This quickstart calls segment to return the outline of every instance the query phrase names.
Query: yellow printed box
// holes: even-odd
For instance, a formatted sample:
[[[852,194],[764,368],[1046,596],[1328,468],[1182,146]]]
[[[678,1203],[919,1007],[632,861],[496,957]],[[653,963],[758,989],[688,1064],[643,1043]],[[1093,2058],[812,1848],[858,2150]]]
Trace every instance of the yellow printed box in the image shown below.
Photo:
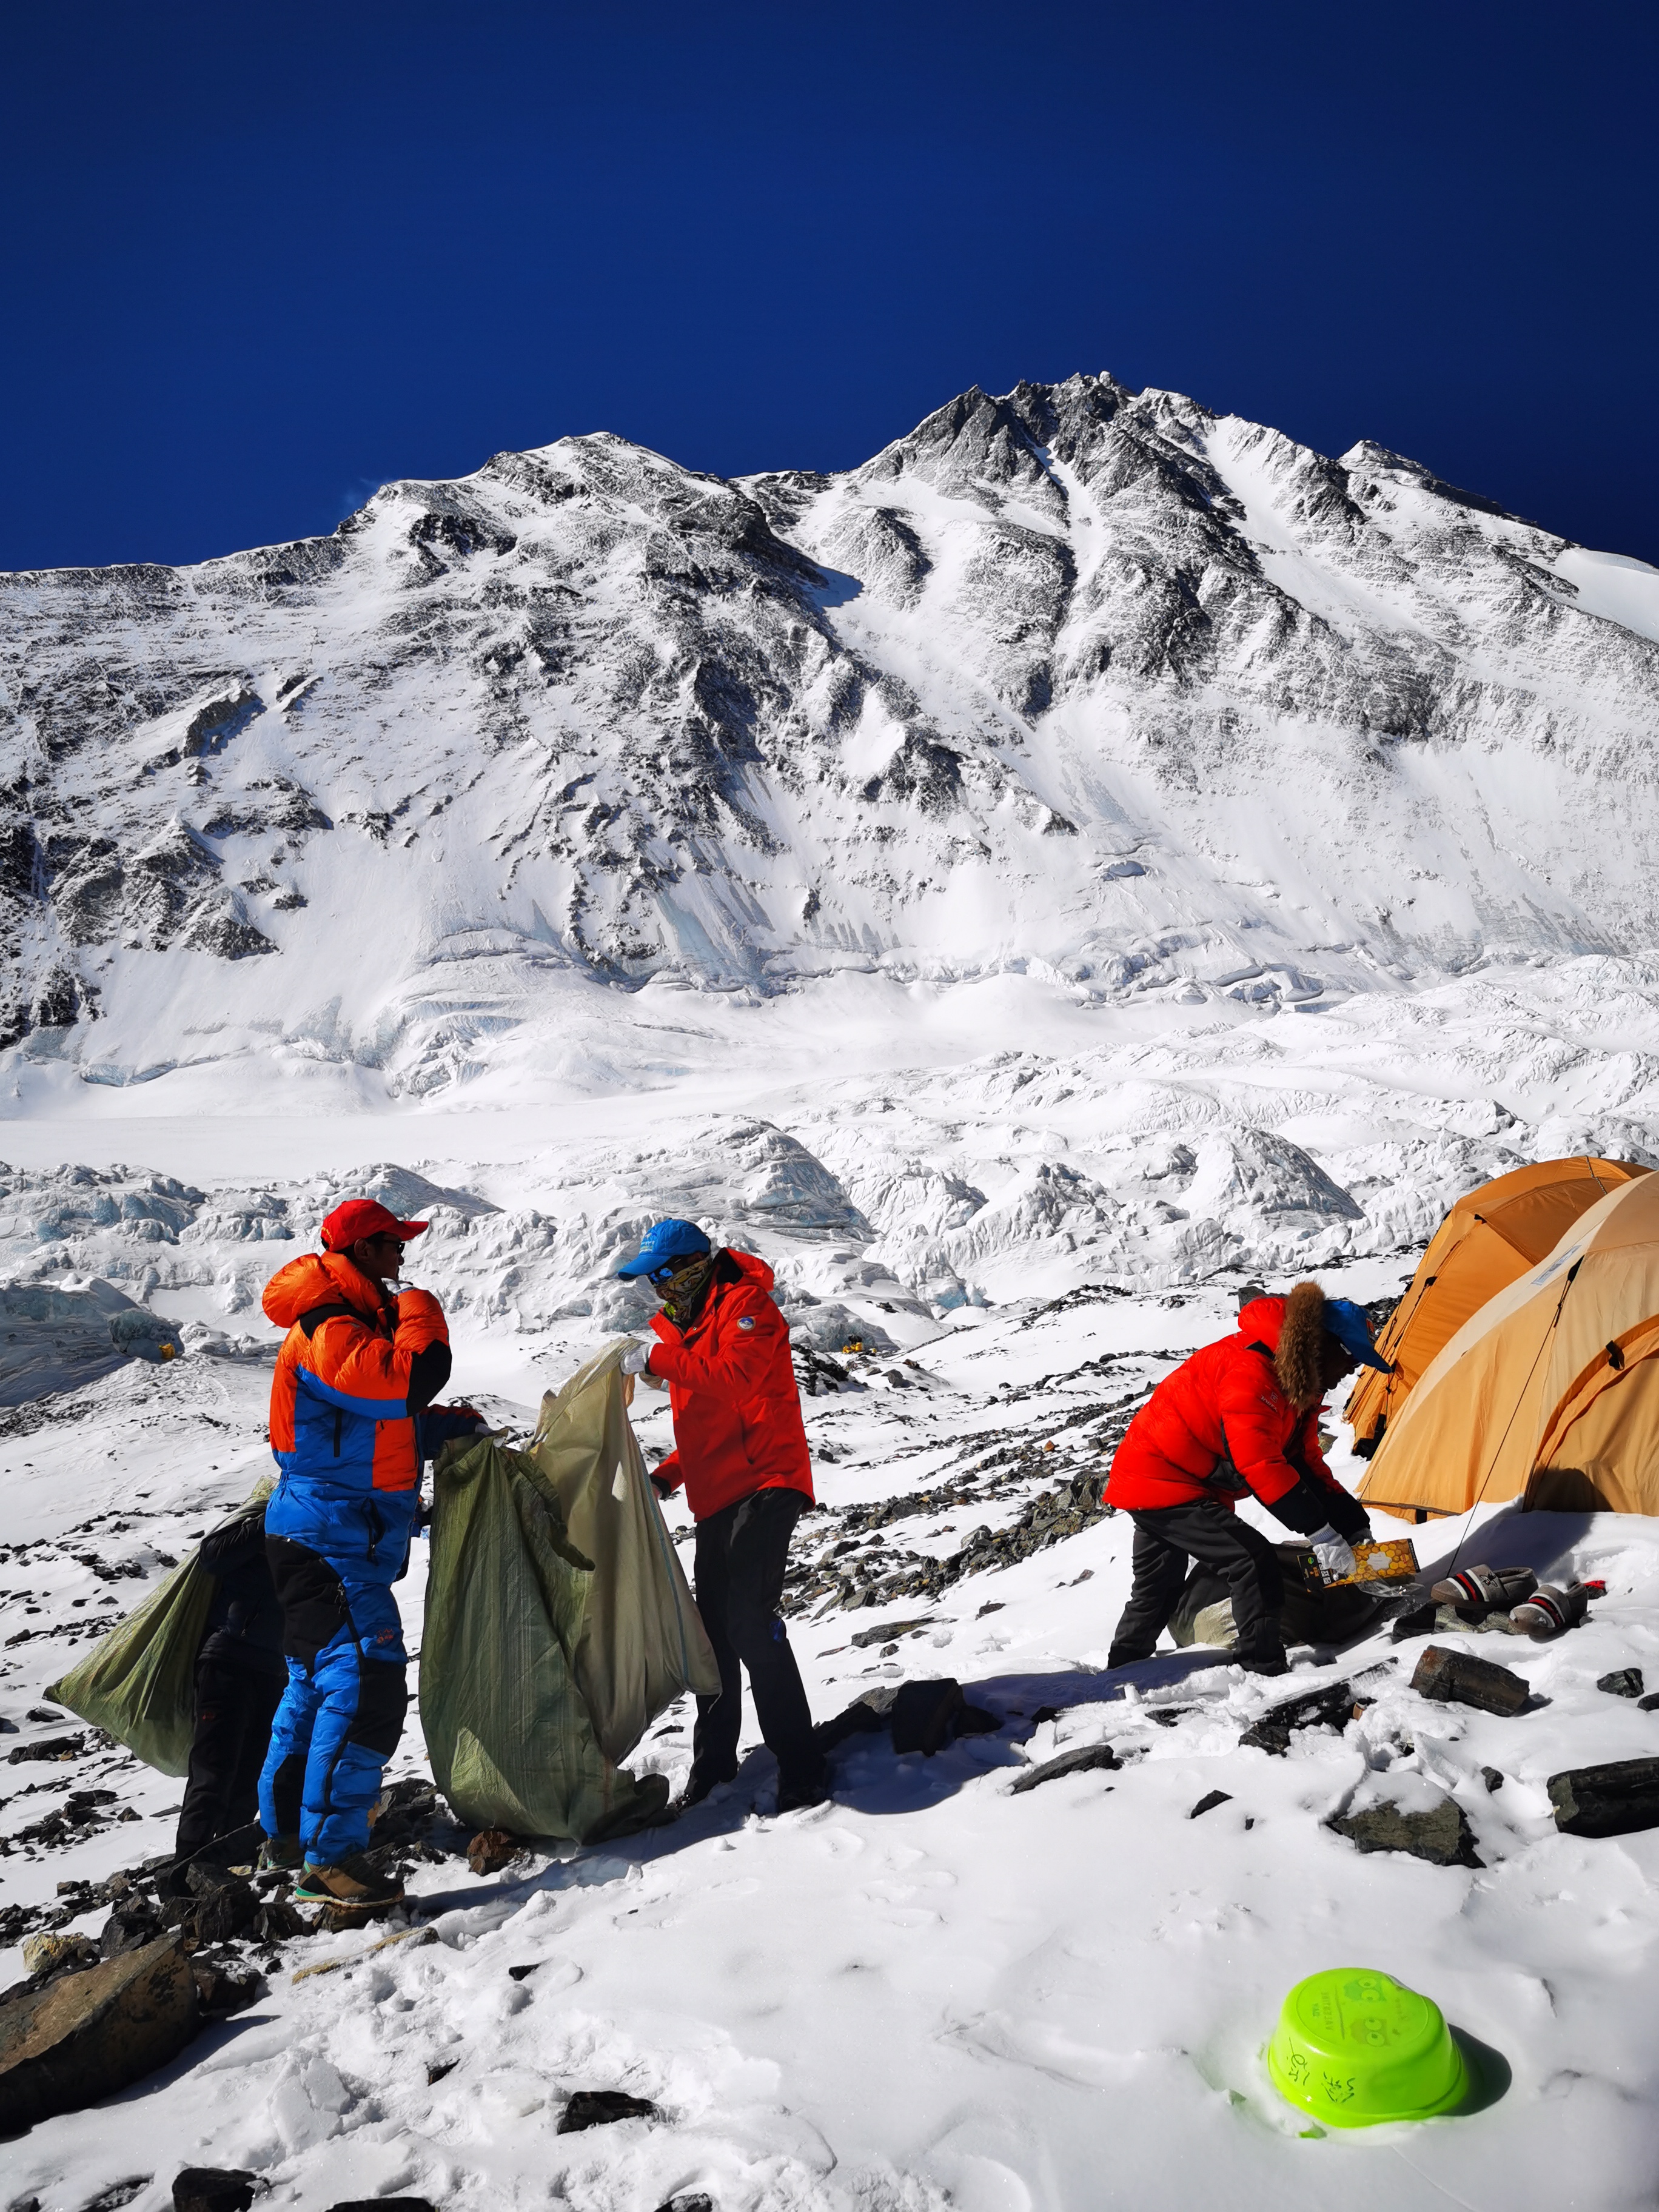
[[[1329,1587],[1381,1583],[1387,1583],[1411,1581],[1419,1572],[1419,1563],[1411,1538],[1383,1540],[1368,1539],[1354,1546],[1356,1572],[1331,1583]]]

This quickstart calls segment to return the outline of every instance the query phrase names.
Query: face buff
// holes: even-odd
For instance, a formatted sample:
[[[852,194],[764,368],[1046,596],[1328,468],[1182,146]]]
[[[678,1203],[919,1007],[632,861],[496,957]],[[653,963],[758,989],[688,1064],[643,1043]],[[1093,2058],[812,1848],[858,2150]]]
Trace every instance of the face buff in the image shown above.
[[[700,1311],[710,1285],[717,1254],[711,1252],[696,1257],[673,1274],[663,1290],[661,1309],[665,1316],[682,1330],[690,1326]]]

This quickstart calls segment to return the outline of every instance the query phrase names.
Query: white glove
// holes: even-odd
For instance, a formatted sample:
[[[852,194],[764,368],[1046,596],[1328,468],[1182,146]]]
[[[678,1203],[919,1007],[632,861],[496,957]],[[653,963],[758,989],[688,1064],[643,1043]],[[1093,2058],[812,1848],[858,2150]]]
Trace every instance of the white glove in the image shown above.
[[[620,1371],[626,1376],[649,1375],[650,1345],[636,1340],[630,1344],[619,1363]]]
[[[1352,1547],[1328,1523],[1310,1539],[1324,1583],[1330,1583],[1343,1580],[1355,1572],[1357,1563]]]

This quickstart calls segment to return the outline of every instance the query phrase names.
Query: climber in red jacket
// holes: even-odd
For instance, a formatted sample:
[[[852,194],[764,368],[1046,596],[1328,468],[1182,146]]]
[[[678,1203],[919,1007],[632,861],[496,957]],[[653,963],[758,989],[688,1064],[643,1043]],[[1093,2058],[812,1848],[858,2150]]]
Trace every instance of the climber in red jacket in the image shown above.
[[[810,1460],[786,1321],[770,1296],[774,1273],[763,1261],[742,1252],[717,1249],[693,1223],[672,1219],[654,1224],[620,1275],[647,1278],[663,1300],[653,1323],[656,1342],[635,1345],[623,1358],[623,1370],[670,1391],[677,1447],[652,1477],[664,1492],[683,1483],[696,1522],[696,1599],[720,1668],[719,1696],[698,1698],[691,1773],[680,1808],[696,1803],[738,1772],[743,1670],[747,1671],[763,1737],[777,1759],[779,1812],[823,1802],[826,1763],[813,1738],[809,1705],[779,1608],[789,1544],[796,1522],[813,1501]]]
[[[1286,1525],[1308,1537],[1322,1566],[1335,1575],[1353,1571],[1352,1544],[1370,1534],[1366,1512],[1332,1474],[1319,1448],[1318,1424],[1324,1395],[1362,1362],[1388,1370],[1373,1349],[1364,1310],[1350,1300],[1329,1300],[1317,1284],[1305,1280],[1284,1297],[1260,1297],[1242,1308],[1236,1334],[1195,1352],[1160,1383],[1134,1418],[1115,1455],[1104,1492],[1105,1502],[1129,1513],[1135,1523],[1133,1588],[1108,1657],[1111,1668],[1149,1657],[1173,1611],[1193,1558],[1218,1571],[1231,1586],[1238,1662],[1256,1673],[1281,1674],[1287,1668],[1279,1615],[1284,1591],[1273,1543],[1236,1515],[1235,1500],[1251,1493]]]

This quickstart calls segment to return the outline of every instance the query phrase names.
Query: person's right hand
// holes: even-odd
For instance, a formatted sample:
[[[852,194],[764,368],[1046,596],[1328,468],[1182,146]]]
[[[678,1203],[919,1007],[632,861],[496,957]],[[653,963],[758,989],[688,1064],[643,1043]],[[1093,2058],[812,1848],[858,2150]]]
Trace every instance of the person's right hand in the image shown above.
[[[1356,1571],[1357,1562],[1351,1545],[1331,1526],[1328,1524],[1313,1534],[1310,1540],[1324,1583],[1329,1584],[1346,1579]]]

